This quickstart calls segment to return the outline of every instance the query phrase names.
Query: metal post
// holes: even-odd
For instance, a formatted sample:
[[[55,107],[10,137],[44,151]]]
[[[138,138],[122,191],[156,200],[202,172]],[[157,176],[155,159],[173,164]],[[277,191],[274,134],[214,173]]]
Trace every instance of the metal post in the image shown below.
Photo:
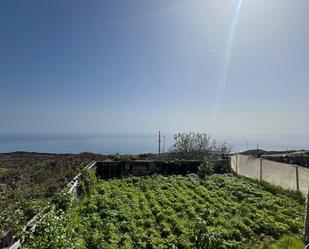
[[[264,180],[263,179],[263,165],[262,160],[264,159],[260,158],[260,181]]]
[[[300,190],[299,183],[299,172],[297,164],[295,167],[296,167],[296,186],[298,192]]]
[[[165,135],[163,135],[163,153],[165,153]]]
[[[309,242],[309,207],[308,203],[309,195],[309,188],[308,191],[306,201],[305,217],[304,232],[304,238],[306,242]]]
[[[161,134],[159,130],[159,139],[158,143],[159,141],[158,150],[160,156],[161,150]]]

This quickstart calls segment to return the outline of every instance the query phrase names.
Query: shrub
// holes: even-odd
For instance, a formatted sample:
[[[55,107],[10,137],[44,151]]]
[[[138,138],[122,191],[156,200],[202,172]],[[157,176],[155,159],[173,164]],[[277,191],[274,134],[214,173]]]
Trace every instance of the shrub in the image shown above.
[[[206,177],[212,175],[214,172],[214,162],[213,158],[209,155],[207,156],[205,156],[203,163],[201,165],[198,170],[198,173],[197,173],[200,178],[204,180]]]
[[[82,171],[82,175],[80,184],[78,189],[78,193],[81,195],[83,195],[90,196],[90,195],[95,193],[95,187],[97,180],[95,173],[95,171],[90,169],[86,169]]]
[[[214,167],[214,172],[218,174],[227,174],[232,172],[230,160],[228,159],[221,159],[216,161],[215,161],[214,165],[213,169]]]
[[[190,159],[201,160],[210,153],[214,155],[214,156],[219,155],[225,155],[230,153],[232,149],[230,145],[225,142],[219,142],[215,140],[211,139],[211,136],[205,133],[199,133],[189,132],[187,133],[179,133],[174,136],[175,143],[171,146],[169,150],[171,158],[184,159]]]
[[[57,212],[51,210],[44,219],[38,222],[36,229],[34,234],[27,234],[26,241],[26,245],[22,248],[27,249],[57,249],[61,248],[72,249],[81,249],[85,248],[82,240],[78,239],[73,226],[70,215],[67,214],[61,211]]]
[[[72,207],[73,203],[73,198],[72,194],[66,191],[62,191],[62,192],[55,193],[53,198],[52,203],[55,204],[56,208],[56,210],[62,211],[66,211],[70,209]]]

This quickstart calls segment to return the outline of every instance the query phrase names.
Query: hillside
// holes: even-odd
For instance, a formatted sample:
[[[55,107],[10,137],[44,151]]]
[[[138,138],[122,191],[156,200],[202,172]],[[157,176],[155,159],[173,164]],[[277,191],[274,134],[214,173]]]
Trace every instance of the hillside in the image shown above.
[[[4,153],[0,154],[0,208],[1,212],[0,217],[0,230],[12,229],[18,233],[21,227],[49,202],[54,193],[64,188],[67,183],[85,166],[92,160],[101,160],[107,158],[103,156],[90,153],[75,154],[56,154],[38,153],[16,152],[14,153]]]

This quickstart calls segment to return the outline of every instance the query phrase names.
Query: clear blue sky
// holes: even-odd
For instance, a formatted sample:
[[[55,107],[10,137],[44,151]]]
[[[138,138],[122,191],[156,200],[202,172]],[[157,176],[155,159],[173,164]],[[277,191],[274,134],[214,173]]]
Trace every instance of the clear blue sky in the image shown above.
[[[309,0],[242,0],[239,16],[235,16],[238,0],[132,0],[128,1],[112,0],[0,0],[0,111],[1,116],[0,133],[96,133],[119,132],[152,132],[160,129],[167,132],[186,131],[203,131],[218,134],[295,134],[309,136]],[[235,25],[231,38],[231,27],[234,21]],[[230,52],[228,41],[232,38]]]

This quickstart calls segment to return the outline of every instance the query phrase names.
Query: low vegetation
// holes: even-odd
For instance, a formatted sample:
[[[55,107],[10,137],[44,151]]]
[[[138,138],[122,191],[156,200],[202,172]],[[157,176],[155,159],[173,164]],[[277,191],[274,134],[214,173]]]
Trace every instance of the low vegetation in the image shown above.
[[[58,208],[39,224],[36,234],[31,236],[26,248],[162,248],[206,248],[210,249],[247,248],[265,249],[269,248],[300,248],[304,245],[298,238],[302,233],[304,208],[304,200],[300,195],[287,192],[280,188],[273,188],[266,184],[262,185],[257,182],[243,178],[230,175],[220,175],[214,174],[202,180],[195,175],[162,177],[164,176],[133,177],[103,181],[96,183],[91,180],[86,184],[94,186],[83,187],[89,192],[81,200],[70,208]]]
[[[157,155],[153,154],[131,155],[108,155],[108,156],[90,153],[72,154],[58,154],[38,153],[16,152],[14,153],[0,153],[0,232],[10,230],[16,235],[19,235],[24,226],[31,218],[45,207],[53,198],[54,194],[64,189],[67,184],[71,181],[74,176],[82,170],[90,162],[94,160],[106,160],[104,159],[118,160],[158,159]]]
[[[43,154],[35,153],[17,152],[15,153],[6,153],[0,154],[0,231],[12,230],[15,235],[19,235],[23,227],[30,219],[51,201],[54,194],[64,188],[69,181],[82,169],[91,161],[106,158],[102,156],[89,153],[84,153],[76,155],[68,154]]]
[[[290,191],[262,182],[233,175],[229,163],[221,158],[232,150],[228,144],[212,141],[208,135],[197,133],[183,133],[175,135],[175,143],[165,155],[146,154],[137,156],[127,155],[116,155],[106,156],[84,153],[77,155],[67,155],[24,153],[0,154],[0,231],[11,230],[16,235],[26,235],[26,242],[23,246],[24,249],[57,249],[61,248],[74,249],[98,249],[133,248],[144,249],[160,248],[185,249],[189,248],[208,249],[297,249],[305,247],[301,239],[304,214],[304,197],[300,192]],[[158,175],[139,177],[130,177],[121,179],[97,180],[92,170],[83,170],[84,166],[93,160],[105,160],[103,159],[125,160],[152,159],[156,160],[183,159],[205,159],[197,173],[185,176],[165,176]],[[35,233],[21,231],[28,220],[45,207],[48,203],[52,203],[50,211],[45,217],[37,222]],[[78,201],[65,191],[61,191],[78,172],[82,172],[82,181],[77,191],[82,195]]]

